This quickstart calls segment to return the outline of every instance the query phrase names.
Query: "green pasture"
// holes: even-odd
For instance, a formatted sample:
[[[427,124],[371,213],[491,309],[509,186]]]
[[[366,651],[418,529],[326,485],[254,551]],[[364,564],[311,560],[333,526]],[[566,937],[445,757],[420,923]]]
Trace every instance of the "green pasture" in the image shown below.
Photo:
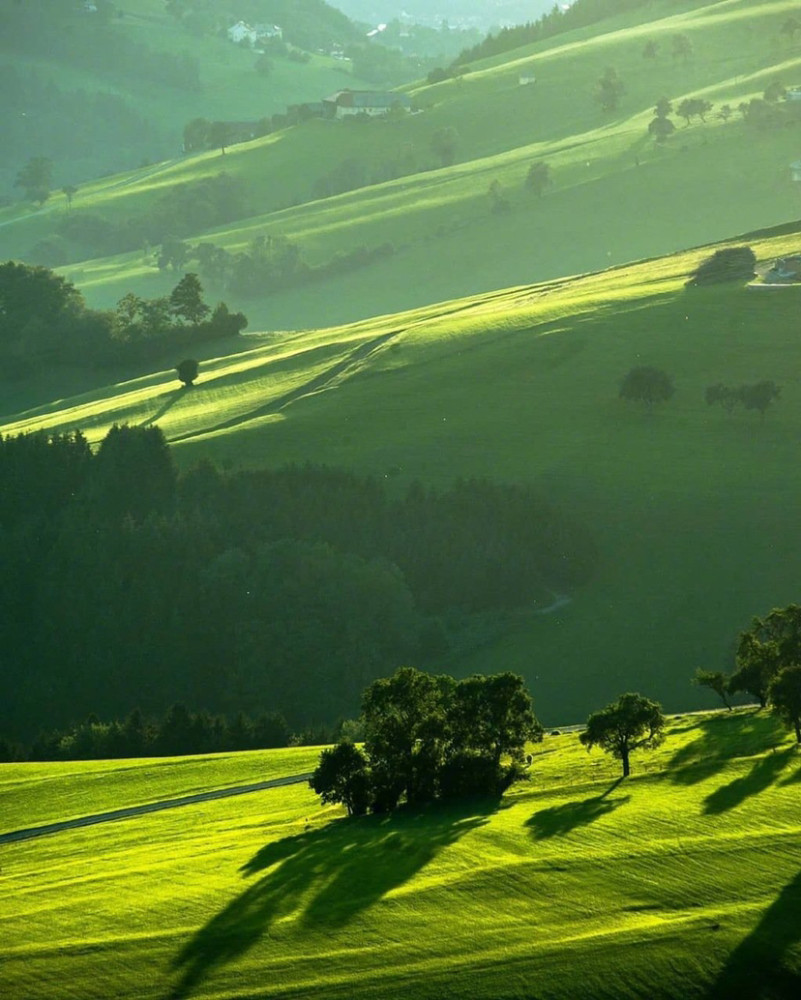
[[[798,290],[718,286],[685,291],[686,276],[714,247],[593,274],[507,290],[329,330],[254,338],[252,349],[204,361],[195,388],[184,390],[170,369],[5,416],[1,433],[79,428],[97,442],[114,422],[161,426],[183,468],[207,457],[226,469],[310,462],[348,468],[383,479],[395,490],[416,479],[442,487],[461,476],[530,483],[590,530],[599,553],[597,575],[552,614],[529,607],[505,622],[504,631],[446,665],[457,673],[513,668],[528,677],[548,724],[583,714],[626,688],[641,687],[672,709],[710,703],[689,682],[696,666],[730,669],[734,640],[754,615],[797,600],[801,538],[797,528],[799,392]],[[763,420],[754,412],[727,413],[704,403],[704,389],[717,381],[734,386],[773,378],[783,391]],[[675,398],[652,412],[617,399],[619,382],[628,369],[642,363],[665,368],[676,382]],[[801,249],[797,231],[749,240],[762,262]]]
[[[395,256],[331,280],[240,303],[256,328],[296,329],[340,323],[491,289],[569,274],[665,253],[780,222],[799,213],[801,198],[788,167],[799,155],[795,129],[753,130],[736,113],[726,123],[715,115],[687,126],[676,117],[677,133],[660,148],[646,135],[652,107],[660,97],[704,96],[718,107],[758,97],[774,78],[790,86],[801,81],[801,43],[780,35],[781,24],[796,10],[792,0],[731,0],[704,4],[657,3],[587,29],[541,42],[474,65],[462,79],[409,89],[423,111],[402,120],[349,124],[315,121],[228,149],[185,157],[83,186],[72,211],[91,210],[117,221],[143,213],[172,186],[227,172],[247,182],[250,215],[219,230],[189,235],[189,240],[209,239],[236,253],[258,235],[282,233],[300,244],[309,263],[320,264],[343,250],[392,242]],[[172,280],[139,252],[78,263],[64,270],[95,306],[110,307],[126,292],[161,295]],[[21,257],[50,231],[65,208],[58,195],[50,205],[22,217],[16,207],[0,213],[0,256]],[[365,165],[369,176],[407,158],[424,171],[315,201],[314,182],[349,159]],[[617,111],[604,115],[593,98],[595,83],[608,65],[615,68],[626,86]],[[433,134],[450,125],[458,132],[455,164],[441,168],[430,146]],[[523,187],[529,165],[543,159],[552,167],[553,185],[539,199]],[[690,60],[674,59],[669,50],[676,34],[686,34],[694,48]],[[509,208],[493,213],[488,188],[496,180]],[[642,58],[648,39],[661,45],[656,60]],[[519,76],[534,76],[537,83],[520,86]]]
[[[666,743],[658,752],[633,758],[633,776],[620,783],[618,763],[582,749],[575,734],[548,737],[535,749],[530,781],[511,790],[501,801],[479,801],[348,821],[337,807],[322,808],[304,785],[271,790],[3,846],[0,902],[0,980],[9,998],[253,998],[485,998],[491,1000],[606,998],[756,999],[794,996],[801,976],[799,754],[786,734],[763,712],[671,718]],[[74,772],[105,773],[114,782],[114,764],[72,764]],[[242,778],[253,776],[250,755],[244,755]],[[52,775],[51,764],[27,767]]]
[[[9,764],[0,769],[0,834],[29,827],[61,822],[98,813],[303,773],[313,769],[319,748],[297,747],[280,750],[209,754],[204,756],[153,758],[108,761],[54,762],[30,764]]]
[[[34,71],[41,79],[52,81],[59,89],[80,94],[111,93],[123,98],[164,137],[169,137],[176,156],[181,153],[183,125],[197,116],[213,120],[254,121],[284,112],[290,104],[317,100],[344,87],[363,88],[371,86],[353,75],[350,62],[313,52],[308,63],[301,64],[280,56],[271,57],[272,69],[267,78],[254,71],[258,54],[215,36],[196,36],[181,26],[166,12],[163,0],[131,0],[125,6],[124,17],[114,23],[113,30],[157,53],[190,57],[198,62],[200,85],[194,91],[168,87],[142,77],[137,80],[110,78],[72,62],[40,57],[6,55],[9,65],[24,72]],[[97,175],[97,164],[83,158],[77,148],[70,157],[68,171],[72,179],[83,168],[87,179]],[[64,164],[54,163],[56,190],[63,182]],[[14,170],[1,179],[13,184]],[[81,190],[93,190],[92,183],[80,184]],[[107,160],[113,163],[116,157],[109,155]]]

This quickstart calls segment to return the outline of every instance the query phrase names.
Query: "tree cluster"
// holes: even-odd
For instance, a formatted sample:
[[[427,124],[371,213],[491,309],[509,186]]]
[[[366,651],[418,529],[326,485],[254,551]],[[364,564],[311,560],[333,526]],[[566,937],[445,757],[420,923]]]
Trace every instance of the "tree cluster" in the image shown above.
[[[207,339],[237,334],[246,326],[247,320],[241,313],[231,313],[225,303],[219,303],[213,311],[203,301],[201,285],[196,275],[189,273],[181,279],[168,297],[146,299],[130,294],[123,297],[114,312],[87,309],[82,295],[70,282],[46,268],[10,261],[0,266],[0,357],[8,370],[24,375],[34,364],[76,362],[93,365],[150,357],[166,348],[178,347]]]
[[[738,638],[734,670],[729,676],[721,671],[710,672],[699,669],[695,676],[695,683],[710,689],[719,695],[727,707],[731,708],[728,696],[743,692],[756,698],[762,708],[768,705],[794,730],[799,743],[801,743],[801,606],[792,604],[782,608],[775,608],[763,618],[755,617],[749,630],[742,632]]]
[[[195,262],[202,277],[238,296],[249,297],[260,297],[285,288],[310,283],[361,268],[392,255],[395,251],[392,243],[385,243],[372,247],[361,244],[346,250],[337,251],[328,260],[316,265],[310,265],[304,257],[300,245],[282,235],[273,236],[268,234],[253,238],[246,250],[233,253],[205,240],[193,246],[176,239],[163,243],[158,253],[159,266],[181,269],[188,262]]]
[[[668,401],[674,395],[675,387],[671,376],[663,370],[652,366],[635,366],[625,375],[621,382],[619,390],[619,398],[633,402],[644,403],[649,410],[657,403]]]
[[[91,712],[117,719],[137,705],[150,716],[179,701],[213,713],[281,711],[294,729],[351,715],[365,685],[405,662],[440,663],[457,643],[468,649],[478,630],[505,612],[540,599],[543,584],[570,590],[591,575],[597,556],[587,533],[526,488],[464,481],[441,493],[414,485],[404,497],[391,498],[379,482],[332,470],[300,468],[223,475],[207,464],[178,476],[158,427],[113,427],[94,453],[80,433],[50,437],[40,434],[0,438],[0,554],[5,569],[0,580],[0,730],[29,741],[38,729],[64,725]]]
[[[736,407],[740,405],[747,410],[757,410],[762,418],[773,401],[779,398],[782,389],[772,380],[765,380],[752,384],[744,384],[737,387],[728,387],[721,383],[708,386],[705,391],[705,399],[708,405],[720,405],[731,415]]]
[[[625,91],[625,86],[613,67],[608,67],[597,81],[595,89],[595,98],[604,112],[610,112],[617,109],[620,99]]]
[[[118,302],[112,321],[108,354],[115,358],[123,357],[141,359],[163,351],[167,346],[171,349],[221,337],[236,336],[247,326],[247,320],[243,313],[231,313],[226,304],[221,301],[213,310],[204,302],[202,286],[196,274],[190,272],[184,275],[168,296],[147,299],[128,293]]]
[[[408,667],[398,669],[391,677],[373,682],[365,691],[362,700],[364,751],[346,740],[323,752],[309,785],[325,802],[344,803],[350,815],[390,812],[403,802],[414,806],[440,799],[461,798],[472,795],[498,795],[522,773],[526,743],[542,739],[542,729],[533,713],[531,700],[521,677],[508,673],[486,676],[477,675],[458,682],[448,675],[436,676]]]

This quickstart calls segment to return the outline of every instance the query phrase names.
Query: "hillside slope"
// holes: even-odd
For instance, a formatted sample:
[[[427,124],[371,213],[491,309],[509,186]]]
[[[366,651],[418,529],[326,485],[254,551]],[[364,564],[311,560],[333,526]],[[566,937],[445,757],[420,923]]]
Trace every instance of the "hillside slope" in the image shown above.
[[[183,126],[194,117],[254,122],[286,111],[287,104],[319,98],[344,86],[367,86],[351,73],[351,63],[328,56],[336,39],[340,46],[361,38],[361,33],[339,12],[320,0],[306,0],[302,3],[260,2],[250,9],[282,27],[287,42],[312,50],[307,62],[291,61],[283,51],[272,56],[268,75],[256,73],[257,52],[229,41],[224,31],[243,17],[243,4],[216,3],[199,12],[174,4],[176,14],[183,8],[185,17],[172,16],[164,0],[131,0],[117,10],[92,12],[69,0],[26,0],[26,4],[0,3],[0,107],[4,115],[4,139],[0,153],[0,196],[21,196],[12,186],[16,175],[30,156],[46,156],[53,161],[53,190],[67,184],[82,186],[92,178],[181,155]]]
[[[348,321],[487,290],[584,271],[695,245],[782,221],[797,213],[798,198],[788,165],[799,157],[795,128],[759,127],[736,110],[776,81],[789,87],[801,79],[801,37],[781,31],[795,9],[793,0],[755,0],[681,4],[659,0],[608,20],[474,64],[459,78],[409,89],[419,113],[391,122],[341,123],[313,120],[229,150],[192,156],[141,173],[86,186],[75,201],[71,229],[86,211],[122,228],[146,217],[161,195],[224,173],[240,181],[247,193],[245,214],[211,231],[192,230],[190,221],[177,233],[191,243],[203,238],[235,254],[247,251],[255,238],[280,235],[291,240],[312,267],[328,263],[339,253],[391,244],[393,256],[366,266],[341,266],[336,278],[282,287],[262,295],[254,289],[247,309],[258,327],[299,329]],[[126,291],[161,295],[172,278],[158,271],[152,253],[121,235],[116,245],[131,252],[109,257],[107,243],[69,244],[67,273],[98,306],[111,307]],[[0,254],[27,258],[62,226],[66,206],[56,200],[39,212],[0,212]],[[654,105],[663,95],[675,103],[694,96],[713,103],[713,115],[686,123],[673,112],[676,133],[660,146],[647,135]],[[611,66],[625,86],[616,109],[603,113],[595,96],[599,78]],[[548,163],[552,182],[539,197],[524,185],[534,162]],[[450,152],[437,154],[435,137],[450,129]],[[671,54],[676,38],[687,39],[687,56]],[[643,57],[648,42],[656,46],[656,58]],[[158,226],[148,226],[149,240],[160,239]],[[717,112],[726,104],[733,112],[724,120]]]
[[[502,799],[347,821],[336,807],[321,808],[306,787],[274,790],[8,845],[3,850],[4,891],[0,900],[0,981],[8,998],[232,998],[457,998],[575,1000],[786,999],[796,995],[801,979],[801,896],[799,889],[798,753],[769,716],[749,712],[671,719],[663,749],[633,761],[633,776],[621,784],[617,762],[585,753],[575,734],[547,738],[535,751],[530,783],[515,788]],[[52,765],[0,765],[0,785],[50,772]],[[70,765],[96,774],[111,796],[119,768],[135,763]],[[192,760],[163,761],[175,774]],[[247,771],[253,755],[240,755]],[[28,779],[28,796],[40,796]]]
[[[452,657],[454,671],[512,668],[526,675],[551,722],[582,714],[625,688],[644,687],[675,709],[704,697],[688,685],[695,666],[730,669],[733,641],[752,616],[798,599],[797,433],[801,410],[799,389],[798,288],[750,289],[727,285],[684,290],[691,271],[714,247],[581,277],[519,288],[344,327],[290,336],[253,337],[251,349],[205,361],[195,389],[183,392],[169,370],[5,417],[2,433],[80,427],[96,442],[112,423],[160,424],[183,467],[207,457],[228,468],[314,462],[349,468],[385,479],[400,489],[416,479],[442,487],[458,476],[530,483],[590,530],[600,550],[600,567],[593,580],[549,609],[527,608]],[[619,382],[629,369],[642,363],[664,368],[676,382],[675,398],[653,412],[618,399]],[[725,412],[704,402],[707,385],[736,385],[774,379],[782,394],[762,420],[755,411]],[[762,263],[801,249],[799,231],[787,226],[785,232],[749,240]]]

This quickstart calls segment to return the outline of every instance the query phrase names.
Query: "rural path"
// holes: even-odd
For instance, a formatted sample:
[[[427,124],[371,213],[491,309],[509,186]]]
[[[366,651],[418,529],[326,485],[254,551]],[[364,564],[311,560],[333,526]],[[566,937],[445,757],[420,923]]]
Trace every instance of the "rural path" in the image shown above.
[[[403,330],[399,329],[382,335],[361,345],[348,354],[345,358],[309,381],[264,405],[210,426],[201,427],[185,433],[169,437],[169,443],[175,443],[206,434],[230,428],[279,411],[298,399],[329,387],[334,380],[359,363],[367,359]]]
[[[304,782],[311,778],[311,772],[288,776],[256,783],[236,786],[105,812],[56,823],[13,831],[0,835],[0,845],[13,842],[31,839],[72,829],[131,818],[150,813],[223,798]]]

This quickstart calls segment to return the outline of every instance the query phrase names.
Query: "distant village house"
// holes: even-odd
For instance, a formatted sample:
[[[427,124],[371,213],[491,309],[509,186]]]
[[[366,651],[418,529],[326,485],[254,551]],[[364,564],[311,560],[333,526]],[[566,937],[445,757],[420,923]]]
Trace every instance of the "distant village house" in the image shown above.
[[[258,24],[253,26],[241,20],[227,30],[228,39],[237,44],[247,41],[253,47],[263,39],[282,38],[282,28],[276,25]]]
[[[380,91],[361,91],[345,89],[325,98],[323,102],[326,117],[340,119],[361,114],[374,117],[387,115],[392,108],[400,108],[405,111],[411,111],[411,100],[407,95],[399,93]]]

